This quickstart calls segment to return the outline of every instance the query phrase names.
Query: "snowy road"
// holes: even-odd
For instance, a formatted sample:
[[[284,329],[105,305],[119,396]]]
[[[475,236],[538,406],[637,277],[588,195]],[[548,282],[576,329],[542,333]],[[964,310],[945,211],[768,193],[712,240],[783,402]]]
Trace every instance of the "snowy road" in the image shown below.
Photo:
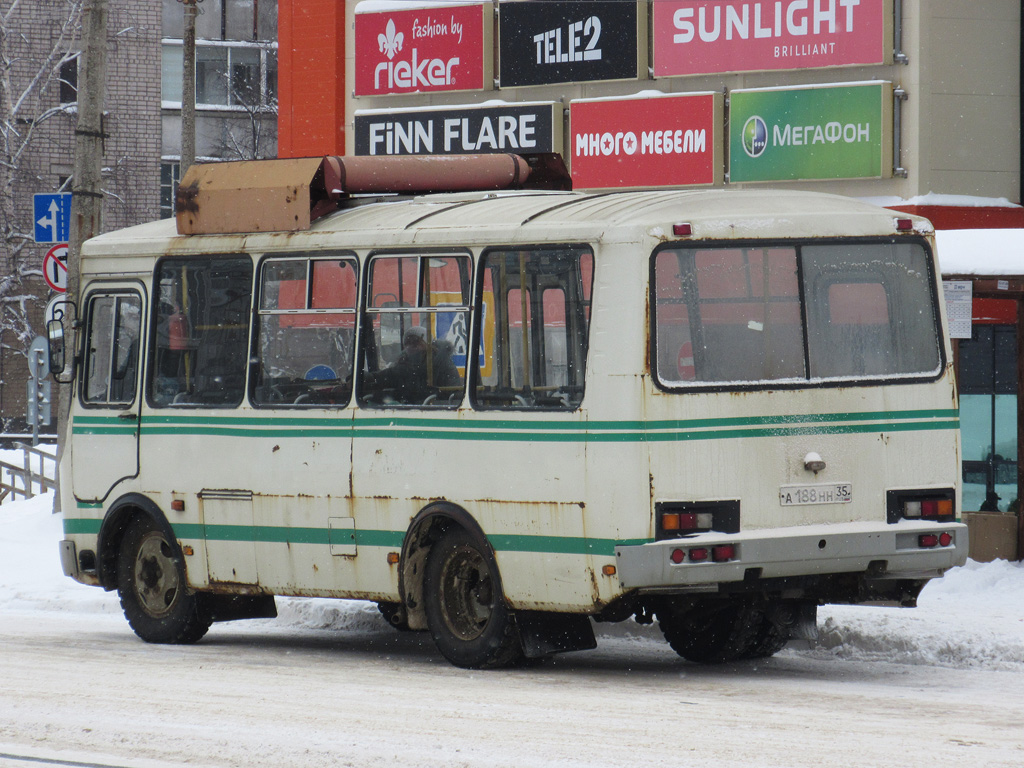
[[[117,616],[5,614],[0,635],[0,753],[123,766],[182,764],[220,766],[629,766],[633,765],[800,766],[1020,766],[1024,760],[1024,673],[818,659],[791,650],[770,661],[711,668],[686,664],[665,647],[642,639],[604,638],[598,651],[568,655],[523,670],[471,673],[448,666],[422,634],[398,634],[382,624],[378,630],[333,631],[279,628],[268,622],[216,627],[207,640],[193,647],[148,646],[137,640]],[[30,765],[23,760],[0,758],[0,766]]]
[[[821,610],[822,639],[814,649],[788,649],[771,660],[705,668],[679,659],[653,631],[627,624],[601,630],[598,650],[564,655],[524,669],[473,673],[448,666],[423,633],[397,633],[368,605],[338,601],[281,600],[278,620],[216,625],[198,646],[148,646],[134,636],[121,616],[115,595],[74,584],[60,575],[55,559],[60,526],[43,499],[0,507],[4,536],[0,543],[0,767],[54,766],[148,768],[155,766],[317,766],[476,766],[524,768],[558,766],[860,766],[939,767],[1024,765],[1024,567],[1015,563],[972,564],[927,587],[918,610],[838,607]]]

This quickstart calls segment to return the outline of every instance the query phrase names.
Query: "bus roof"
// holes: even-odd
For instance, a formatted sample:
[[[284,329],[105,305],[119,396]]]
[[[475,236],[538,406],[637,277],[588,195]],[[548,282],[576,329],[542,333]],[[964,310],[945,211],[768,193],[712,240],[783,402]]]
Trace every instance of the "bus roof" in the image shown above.
[[[453,245],[451,233],[459,232],[458,244],[497,242],[603,241],[607,242],[676,240],[673,225],[690,224],[692,240],[874,236],[895,235],[897,219],[911,222],[912,231],[931,234],[932,228],[928,221],[841,196],[810,192],[770,189],[756,190],[716,189],[589,192],[526,191],[445,193],[404,198],[369,198],[320,218],[303,231],[197,235],[179,235],[171,218],[93,237],[83,248],[84,257],[129,256],[247,251],[262,252],[326,246],[349,248]]]

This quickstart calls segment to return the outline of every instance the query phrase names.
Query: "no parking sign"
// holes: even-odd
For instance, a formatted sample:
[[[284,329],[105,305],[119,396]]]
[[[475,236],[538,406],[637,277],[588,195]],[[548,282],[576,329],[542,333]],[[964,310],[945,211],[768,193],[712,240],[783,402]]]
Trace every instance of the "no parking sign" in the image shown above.
[[[68,246],[65,242],[52,247],[46,254],[43,261],[43,277],[52,290],[63,293],[67,291],[67,272]]]

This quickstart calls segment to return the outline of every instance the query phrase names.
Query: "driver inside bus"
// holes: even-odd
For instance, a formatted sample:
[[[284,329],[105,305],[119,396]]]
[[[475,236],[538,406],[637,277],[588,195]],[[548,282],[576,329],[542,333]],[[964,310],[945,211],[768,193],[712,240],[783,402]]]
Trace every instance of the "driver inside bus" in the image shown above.
[[[442,340],[435,340],[432,345],[428,343],[426,329],[420,325],[408,328],[403,337],[402,351],[394,362],[382,370],[365,373],[362,381],[365,394],[386,393],[402,404],[422,404],[433,395],[438,394],[438,388],[462,387],[462,379],[452,359],[452,343]]]

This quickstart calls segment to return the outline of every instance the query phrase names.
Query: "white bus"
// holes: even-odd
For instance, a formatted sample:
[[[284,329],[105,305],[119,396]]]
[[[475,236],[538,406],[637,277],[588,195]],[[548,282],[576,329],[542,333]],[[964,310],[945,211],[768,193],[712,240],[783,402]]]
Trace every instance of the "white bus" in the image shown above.
[[[417,185],[403,163],[362,157],[197,166],[183,183],[177,218],[92,238],[82,250],[76,349],[65,367],[60,328],[51,327],[52,368],[73,384],[70,424],[60,466],[64,571],[79,582],[118,591],[130,627],[149,643],[194,643],[218,620],[275,616],[274,595],[373,600],[397,628],[430,631],[439,651],[455,665],[479,669],[596,645],[592,621],[657,621],[671,647],[688,660],[708,663],[773,655],[792,637],[812,635],[817,605],[829,603],[912,605],[926,581],[967,560],[967,528],[957,521],[960,500],[958,409],[931,228],[926,221],[835,196],[772,190],[573,192],[526,189],[374,196],[356,178],[366,170],[383,187],[466,186],[449,159],[411,159],[430,181]],[[531,169],[514,165],[515,187]]]

